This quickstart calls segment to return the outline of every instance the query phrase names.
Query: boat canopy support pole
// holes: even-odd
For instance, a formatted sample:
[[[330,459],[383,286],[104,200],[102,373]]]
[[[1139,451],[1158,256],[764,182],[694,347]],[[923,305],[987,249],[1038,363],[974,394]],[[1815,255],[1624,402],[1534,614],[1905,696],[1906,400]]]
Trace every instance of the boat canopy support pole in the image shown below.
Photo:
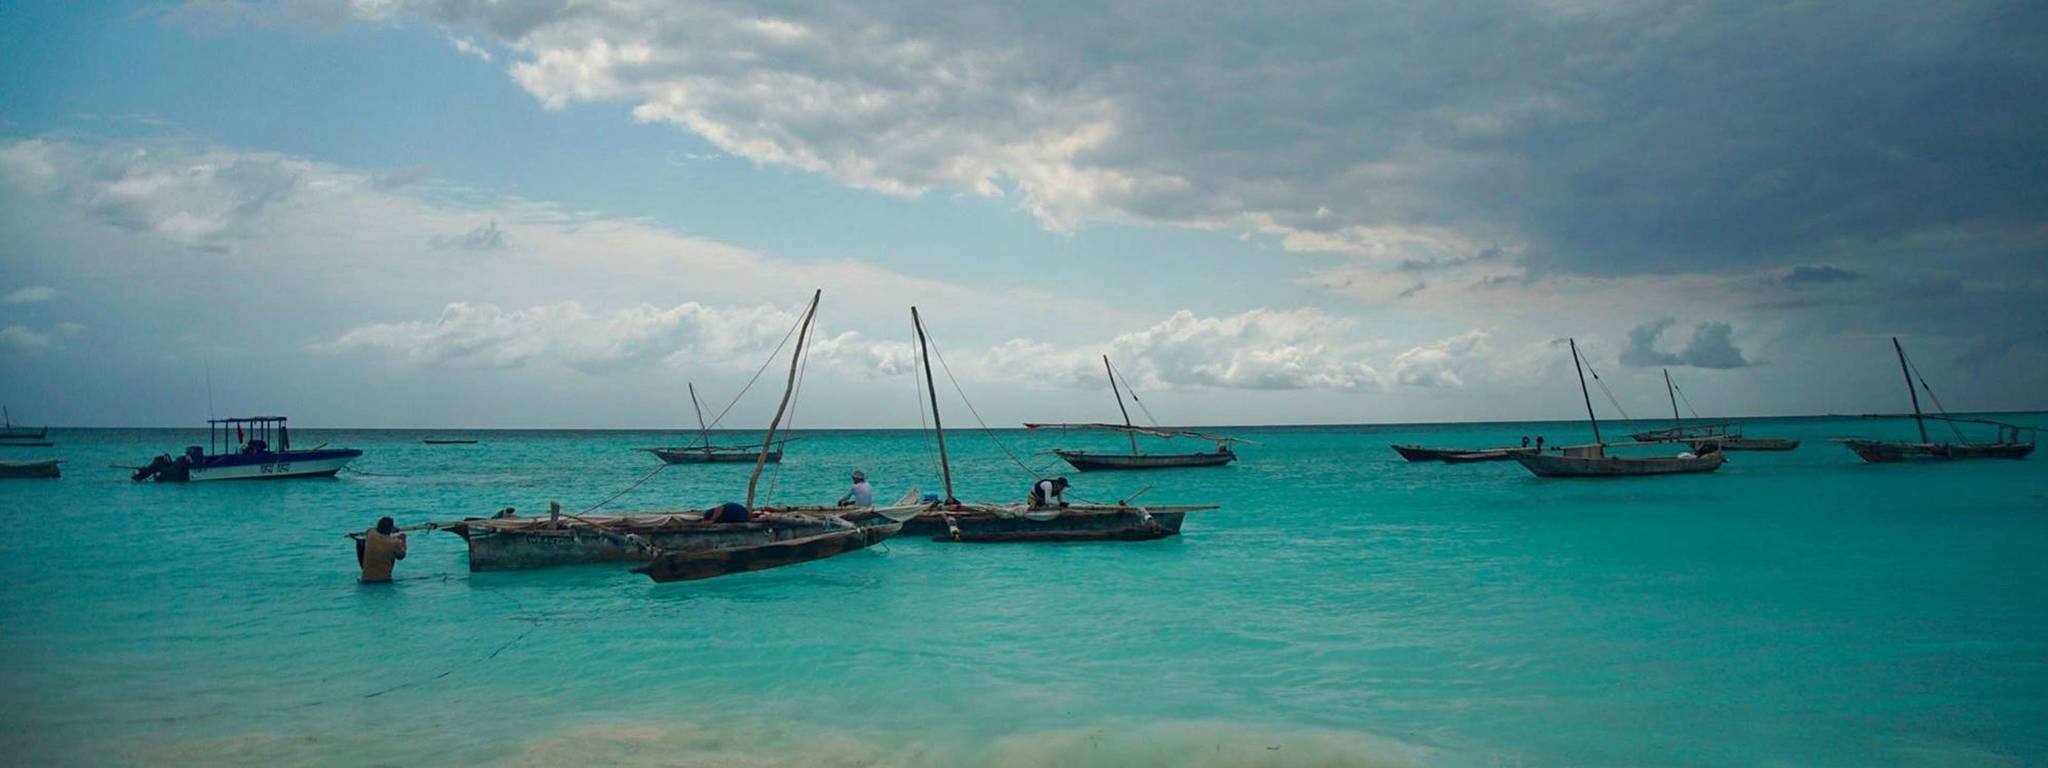
[[[1576,347],[1575,338],[1567,341],[1570,346],[1584,401],[1595,438],[1595,443],[1605,445],[1600,434],[1597,418],[1590,401],[1590,395],[1585,380],[1584,370]]]
[[[950,475],[950,464],[944,439],[932,370],[930,364],[929,343],[917,309],[914,305],[911,309],[914,327],[917,333],[933,418],[933,427],[939,454],[945,493],[944,499],[947,504],[957,504]]]
[[[1916,421],[1923,444],[1932,442],[1928,436],[1913,379],[1900,343],[1896,336],[1892,340],[1901,366],[1902,372],[1907,382]]]

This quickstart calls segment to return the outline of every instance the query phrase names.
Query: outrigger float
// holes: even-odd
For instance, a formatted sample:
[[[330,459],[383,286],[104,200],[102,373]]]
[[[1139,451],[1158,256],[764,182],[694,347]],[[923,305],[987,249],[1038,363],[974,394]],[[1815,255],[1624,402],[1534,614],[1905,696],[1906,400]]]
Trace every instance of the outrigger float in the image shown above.
[[[1842,443],[1867,463],[1896,463],[1914,461],[1939,461],[1973,459],[2024,459],[2036,448],[2038,428],[1990,420],[1949,416],[1923,378],[1919,379],[1895,336],[1892,340],[1907,384],[1921,441],[1916,443],[1857,438],[1831,438],[1835,442]],[[1992,442],[1969,442],[1955,425],[1961,423],[1989,425],[1998,428],[1999,438]],[[1931,420],[1948,422],[1958,439],[1954,442],[1934,442],[1929,436],[1926,421]],[[1917,377],[1920,389],[1926,389],[1942,414],[1930,417],[1922,412],[1915,387]]]
[[[209,420],[209,443],[207,447],[189,446],[182,455],[159,454],[149,465],[136,468],[131,478],[136,481],[152,479],[164,482],[332,477],[363,453],[360,449],[326,448],[324,443],[312,449],[292,450],[286,416],[261,416]]]

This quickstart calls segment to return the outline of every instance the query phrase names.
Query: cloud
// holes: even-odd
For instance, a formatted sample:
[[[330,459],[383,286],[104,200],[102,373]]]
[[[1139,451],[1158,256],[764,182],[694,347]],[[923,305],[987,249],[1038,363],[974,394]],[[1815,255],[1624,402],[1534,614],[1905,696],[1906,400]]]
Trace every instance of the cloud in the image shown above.
[[[1780,283],[1786,287],[1800,288],[1860,280],[1864,276],[1858,272],[1826,265],[1796,265],[1780,277]]]
[[[14,291],[0,298],[0,304],[29,304],[42,302],[54,298],[58,293],[55,289],[45,286],[28,286]]]
[[[660,362],[676,365],[700,361],[751,368],[759,354],[773,348],[798,316],[792,311],[769,306],[745,308],[713,308],[693,302],[667,307],[640,305],[597,316],[573,301],[508,311],[495,305],[460,302],[448,304],[437,320],[370,324],[355,328],[317,349],[331,351],[370,349],[396,353],[411,363],[426,365],[467,365],[508,368],[548,362],[588,373],[602,373]]]
[[[39,194],[63,198],[106,224],[133,232],[145,233],[192,247],[226,251],[234,245],[237,232],[274,206],[286,203],[300,187],[309,165],[275,155],[256,153],[200,152],[163,163],[150,156],[151,150],[140,145],[117,145],[94,149],[72,144],[29,138],[0,148],[0,174]]]
[[[1394,381],[1401,385],[1421,387],[1462,387],[1465,383],[1460,373],[1483,347],[1489,334],[1479,329],[1428,344],[1414,347],[1394,358],[1392,373]]]
[[[483,62],[488,63],[493,62],[493,55],[489,50],[467,38],[451,35],[447,35],[447,41],[459,52],[474,57]]]
[[[1026,339],[1012,339],[990,349],[977,366],[985,378],[1014,377],[1024,371],[1037,380],[1070,386],[1097,387],[1106,383],[1099,356],[1106,353],[1133,385],[1151,389],[1196,387],[1226,389],[1351,391],[1377,388],[1381,380],[1377,371],[1359,359],[1374,340],[1359,338],[1356,322],[1311,309],[1289,310],[1256,309],[1230,316],[1204,317],[1184,309],[1144,329],[1117,335],[1101,346],[1064,346]]]
[[[1715,369],[1730,369],[1753,365],[1732,342],[1732,325],[1719,322],[1702,322],[1696,325],[1691,339],[1681,353],[1673,354],[1657,350],[1654,345],[1662,333],[1677,322],[1672,318],[1664,318],[1641,324],[1630,330],[1627,345],[1620,357],[1622,365],[1639,367],[1681,366]]]
[[[508,246],[495,218],[459,236],[436,236],[432,241],[435,248],[454,249],[482,252],[502,251]]]
[[[0,329],[0,349],[9,349],[22,352],[36,352],[52,348],[52,340],[48,334],[39,333],[21,325],[10,325]]]

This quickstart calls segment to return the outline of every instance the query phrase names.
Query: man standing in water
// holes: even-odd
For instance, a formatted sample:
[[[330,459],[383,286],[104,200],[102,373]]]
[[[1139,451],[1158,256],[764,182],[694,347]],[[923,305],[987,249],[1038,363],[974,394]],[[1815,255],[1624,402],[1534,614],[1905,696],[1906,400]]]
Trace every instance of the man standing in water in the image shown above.
[[[870,507],[873,503],[873,490],[862,471],[857,470],[852,473],[851,479],[853,483],[848,493],[836,502],[840,506]]]
[[[407,550],[406,534],[398,532],[394,520],[388,516],[381,518],[375,527],[365,532],[357,541],[357,551],[361,575],[360,580],[364,583],[387,583],[391,581],[395,562],[405,558]]]

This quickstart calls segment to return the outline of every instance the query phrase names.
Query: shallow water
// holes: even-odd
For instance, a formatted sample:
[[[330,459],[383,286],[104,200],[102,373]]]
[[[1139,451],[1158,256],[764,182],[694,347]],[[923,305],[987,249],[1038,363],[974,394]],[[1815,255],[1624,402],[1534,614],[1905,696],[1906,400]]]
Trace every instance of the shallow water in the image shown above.
[[[2048,765],[2048,482],[2040,459],[1890,467],[1863,465],[1827,435],[1905,435],[1910,423],[1760,419],[1750,433],[1806,439],[1794,453],[1739,453],[1715,475],[1605,481],[1537,480],[1514,464],[1405,464],[1389,442],[1490,446],[1527,433],[1582,440],[1577,424],[1244,429],[1243,461],[1229,468],[1077,475],[1074,496],[1109,500],[1151,484],[1144,502],[1220,502],[1222,510],[1192,514],[1180,538],[1137,544],[966,546],[909,540],[808,565],[700,582],[656,586],[616,565],[470,575],[459,538],[416,533],[398,585],[359,587],[347,533],[389,513],[405,524],[561,503],[579,510],[639,480],[658,464],[631,447],[674,442],[674,436],[610,432],[479,432],[479,446],[423,446],[418,432],[299,431],[294,441],[365,448],[356,472],[332,480],[176,485],[132,484],[115,468],[189,443],[204,432],[59,430],[56,449],[8,449],[5,458],[65,457],[65,479],[0,483],[10,533],[0,539],[0,753],[8,764],[308,765],[1381,766]],[[829,502],[851,468],[865,469],[883,498],[938,485],[924,437],[915,432],[815,432],[792,444],[768,496],[786,502]],[[606,510],[699,507],[742,496],[749,467],[676,466],[656,474]],[[1016,501],[1031,477],[978,431],[951,435],[961,498]],[[1054,445],[1117,445],[1117,438],[998,432],[1025,465],[1046,469]]]

